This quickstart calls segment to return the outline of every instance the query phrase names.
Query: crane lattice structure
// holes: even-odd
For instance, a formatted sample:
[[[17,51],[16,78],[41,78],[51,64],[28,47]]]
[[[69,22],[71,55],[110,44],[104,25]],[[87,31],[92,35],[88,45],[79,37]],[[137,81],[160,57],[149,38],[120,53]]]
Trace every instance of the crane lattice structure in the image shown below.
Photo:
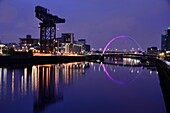
[[[52,52],[54,48],[54,41],[56,38],[56,23],[65,23],[65,19],[60,18],[57,16],[50,14],[48,9],[40,6],[36,6],[35,9],[36,18],[37,18],[43,22],[39,23],[40,27],[40,51],[42,52],[46,52],[46,53],[51,51]]]

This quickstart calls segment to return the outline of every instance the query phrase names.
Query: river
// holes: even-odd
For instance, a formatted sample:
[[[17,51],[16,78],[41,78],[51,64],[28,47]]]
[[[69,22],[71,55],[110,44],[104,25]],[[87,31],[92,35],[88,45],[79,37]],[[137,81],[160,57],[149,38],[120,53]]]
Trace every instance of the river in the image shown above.
[[[120,63],[115,61],[114,65],[108,64],[99,63],[83,62],[73,62],[75,63],[55,64],[35,65],[28,67],[0,67],[0,112],[3,113],[42,113],[166,113],[166,111],[162,91],[159,83],[159,79],[157,71],[152,67],[148,68],[141,66],[126,66],[126,62],[123,62],[124,65],[116,65]]]

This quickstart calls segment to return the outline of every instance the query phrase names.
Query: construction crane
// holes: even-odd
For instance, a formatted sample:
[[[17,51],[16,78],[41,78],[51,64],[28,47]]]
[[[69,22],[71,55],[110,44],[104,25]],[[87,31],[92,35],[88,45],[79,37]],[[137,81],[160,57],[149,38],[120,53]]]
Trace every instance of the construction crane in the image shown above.
[[[51,51],[52,52],[54,48],[54,41],[56,38],[56,24],[59,23],[65,23],[65,19],[59,18],[58,16],[50,14],[48,9],[40,6],[36,6],[35,9],[36,18],[37,18],[43,22],[39,23],[40,27],[40,49],[41,53],[43,52],[47,53]]]

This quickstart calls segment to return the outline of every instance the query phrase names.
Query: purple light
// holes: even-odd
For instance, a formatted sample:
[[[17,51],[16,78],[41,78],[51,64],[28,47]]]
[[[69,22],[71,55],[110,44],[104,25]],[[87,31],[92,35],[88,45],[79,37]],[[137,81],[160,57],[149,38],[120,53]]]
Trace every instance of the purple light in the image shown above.
[[[118,39],[123,38],[127,38],[127,36],[120,36],[113,38],[108,42],[103,51],[103,55],[104,54],[109,45],[115,40]]]
[[[103,63],[102,66],[104,70],[104,71],[108,77],[109,79],[118,84],[125,84],[125,82],[119,81],[112,78],[106,69]]]
[[[114,40],[124,38],[128,38],[135,42],[140,49],[141,49],[141,45],[140,47],[139,43],[137,43],[137,41],[130,37],[126,36],[119,36],[114,38],[113,38],[108,42],[103,51],[103,55],[106,51],[106,50],[108,47]]]
[[[113,38],[108,42],[103,51],[103,55],[106,51],[106,50],[111,43],[117,39],[126,38],[128,38],[132,40],[136,43],[139,48],[141,48],[141,47],[137,42],[137,41],[132,38],[131,38],[127,36],[119,36],[114,38]],[[112,78],[106,69],[105,65],[103,63],[102,66],[104,70],[104,71],[108,77],[109,79],[118,84],[125,84],[126,82],[116,80]],[[136,76],[136,78],[137,78],[137,77]]]

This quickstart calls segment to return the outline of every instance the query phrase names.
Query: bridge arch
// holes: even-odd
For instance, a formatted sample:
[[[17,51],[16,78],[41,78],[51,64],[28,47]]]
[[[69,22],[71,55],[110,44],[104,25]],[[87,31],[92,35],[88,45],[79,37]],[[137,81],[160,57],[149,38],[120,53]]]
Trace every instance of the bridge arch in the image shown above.
[[[103,55],[105,53],[109,45],[114,41],[118,39],[126,39],[127,38],[135,42],[135,45],[136,43],[138,47],[142,50],[142,49],[138,42],[134,39],[128,36],[119,36],[112,38],[106,45],[103,50]]]
[[[113,82],[117,84],[120,84],[121,85],[130,83],[134,81],[140,76],[143,71],[142,67],[140,67],[142,68],[138,67],[140,70],[138,74],[136,74],[136,76],[134,78],[127,81],[120,80],[116,79],[113,77],[112,76],[106,68],[107,67],[103,64],[100,65],[103,67],[103,70],[109,79]]]
[[[106,45],[103,50],[103,55],[105,53],[109,45],[114,41],[118,39],[126,39],[127,38],[131,40],[142,50],[142,49],[138,42],[134,39],[128,36],[118,36],[113,38],[106,44]],[[104,64],[102,64],[103,69],[108,78],[112,81],[118,84],[126,84],[128,83],[123,81],[117,80],[112,77],[111,76],[107,70]],[[135,80],[138,76],[137,76],[133,79]],[[132,79],[131,81],[133,81]],[[129,82],[130,82],[130,81],[129,80]]]

